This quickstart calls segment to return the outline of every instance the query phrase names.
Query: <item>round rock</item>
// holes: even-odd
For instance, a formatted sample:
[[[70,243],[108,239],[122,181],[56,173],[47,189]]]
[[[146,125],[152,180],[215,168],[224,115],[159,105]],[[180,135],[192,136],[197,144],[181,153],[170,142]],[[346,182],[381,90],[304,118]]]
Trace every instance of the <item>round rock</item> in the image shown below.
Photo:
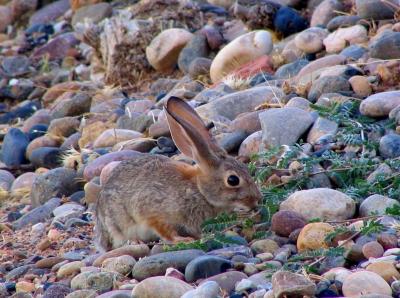
[[[364,295],[371,294],[378,294],[387,295],[391,296],[392,292],[391,288],[388,284],[382,277],[377,274],[373,272],[367,271],[359,271],[353,273],[346,278],[343,284],[342,289],[344,296],[349,297],[360,297]]]

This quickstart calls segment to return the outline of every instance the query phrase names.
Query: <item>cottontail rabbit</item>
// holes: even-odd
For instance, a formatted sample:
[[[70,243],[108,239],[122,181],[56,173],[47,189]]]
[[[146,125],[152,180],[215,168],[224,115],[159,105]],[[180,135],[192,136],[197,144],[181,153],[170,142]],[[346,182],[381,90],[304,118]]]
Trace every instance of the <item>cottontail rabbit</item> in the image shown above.
[[[96,208],[97,223],[96,228],[97,240],[100,247],[107,250],[119,247],[129,241],[153,241],[160,238],[169,242],[177,242],[199,237],[201,233],[200,225],[205,219],[213,217],[222,212],[231,211],[235,208],[249,210],[256,207],[261,195],[249,174],[246,166],[230,156],[218,146],[195,111],[185,101],[172,96],[165,104],[165,111],[173,140],[181,152],[196,162],[194,166],[159,155],[146,155],[127,161],[121,162],[114,170],[102,189]]]

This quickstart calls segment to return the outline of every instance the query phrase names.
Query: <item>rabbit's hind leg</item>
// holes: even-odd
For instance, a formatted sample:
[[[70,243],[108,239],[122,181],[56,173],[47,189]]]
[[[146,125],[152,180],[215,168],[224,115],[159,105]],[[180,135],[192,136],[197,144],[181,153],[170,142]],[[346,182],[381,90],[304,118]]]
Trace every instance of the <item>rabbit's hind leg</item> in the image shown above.
[[[194,238],[190,237],[183,237],[178,234],[177,227],[171,224],[167,223],[167,220],[165,220],[161,217],[159,216],[155,216],[147,219],[146,223],[150,227],[167,243],[189,242],[194,240]]]

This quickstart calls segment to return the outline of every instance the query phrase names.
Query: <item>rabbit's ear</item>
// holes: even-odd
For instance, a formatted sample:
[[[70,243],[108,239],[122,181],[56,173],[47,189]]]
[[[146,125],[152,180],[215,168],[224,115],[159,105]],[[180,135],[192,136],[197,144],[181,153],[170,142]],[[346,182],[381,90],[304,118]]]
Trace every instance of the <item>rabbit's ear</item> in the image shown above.
[[[172,137],[177,147],[182,153],[196,161],[199,165],[206,164],[210,165],[218,163],[218,158],[213,149],[215,146],[211,137],[202,120],[190,105],[189,105],[184,101],[176,97],[170,97],[167,102],[165,108],[168,123]]]

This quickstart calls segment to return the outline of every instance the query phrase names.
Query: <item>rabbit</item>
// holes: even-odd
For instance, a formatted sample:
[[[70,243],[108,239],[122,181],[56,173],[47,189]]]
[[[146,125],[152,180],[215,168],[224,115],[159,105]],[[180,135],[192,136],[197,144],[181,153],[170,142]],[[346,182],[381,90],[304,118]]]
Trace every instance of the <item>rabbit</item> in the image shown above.
[[[261,198],[261,194],[248,172],[246,165],[231,157],[221,148],[217,145],[200,117],[191,106],[184,101],[176,97],[171,97],[166,102],[164,108],[172,138],[178,149],[185,155],[195,161],[195,165],[180,161],[173,160],[165,156],[153,154],[144,154],[134,159],[121,162],[112,172],[109,178],[102,187],[95,211],[96,219],[96,224],[95,228],[98,247],[103,250],[115,249],[129,242],[141,243],[162,240],[168,243],[173,243],[198,239],[201,235],[201,225],[205,219],[214,217],[220,213],[232,211],[237,208],[247,211],[255,209]]]

